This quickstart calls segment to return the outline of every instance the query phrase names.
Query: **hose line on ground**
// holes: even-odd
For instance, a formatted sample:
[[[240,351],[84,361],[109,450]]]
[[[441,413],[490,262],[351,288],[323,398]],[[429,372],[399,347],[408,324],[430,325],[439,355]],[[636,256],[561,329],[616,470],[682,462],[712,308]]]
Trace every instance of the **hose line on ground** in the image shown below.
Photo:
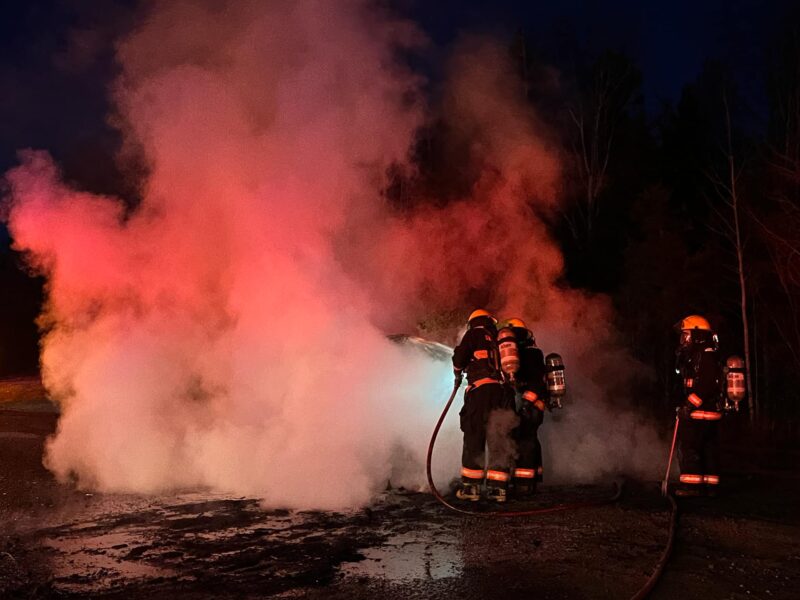
[[[598,506],[615,502],[621,497],[622,487],[619,483],[615,483],[616,490],[613,496],[603,499],[563,504],[524,511],[500,511],[478,512],[466,510],[453,505],[444,498],[434,484],[431,467],[433,451],[436,439],[446,416],[460,387],[456,384],[437,422],[431,437],[428,448],[426,465],[428,482],[432,493],[439,502],[449,509],[457,513],[473,517],[514,517],[531,516]],[[666,545],[653,572],[643,587],[632,596],[631,600],[643,600],[651,593],[663,572],[672,552],[677,527],[678,509],[677,504],[672,495],[666,495],[672,508],[668,538]]]
[[[671,505],[671,511],[669,532],[667,542],[664,549],[654,570],[643,587],[630,599],[632,600],[642,600],[648,596],[654,588],[663,572],[672,552],[677,527],[678,515],[678,506],[673,496],[668,493],[667,498]]]

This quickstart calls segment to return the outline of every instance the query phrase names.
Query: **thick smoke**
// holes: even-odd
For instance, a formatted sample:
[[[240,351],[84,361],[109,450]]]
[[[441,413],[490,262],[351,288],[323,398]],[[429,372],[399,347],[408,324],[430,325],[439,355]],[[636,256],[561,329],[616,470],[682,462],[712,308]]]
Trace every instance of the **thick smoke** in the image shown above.
[[[562,174],[558,153],[544,124],[536,120],[505,49],[494,41],[468,37],[454,50],[441,112],[451,129],[452,146],[468,147],[468,166],[475,180],[469,196],[440,208],[428,205],[402,217],[389,218],[382,230],[381,240],[373,252],[357,251],[374,259],[361,273],[378,287],[382,307],[394,306],[398,318],[419,318],[427,312],[450,308],[454,298],[467,298],[472,290],[491,288],[487,306],[503,317],[523,316],[545,353],[556,351],[565,357],[570,391],[566,409],[546,418],[543,430],[546,469],[562,480],[596,479],[619,472],[652,478],[663,461],[663,445],[650,424],[628,408],[633,380],[644,371],[623,349],[613,330],[613,310],[607,298],[585,294],[562,286],[563,258],[547,224],[559,207]]]
[[[450,384],[450,367],[386,340],[382,325],[411,322],[426,311],[449,305],[475,287],[493,281],[495,308],[531,319],[544,349],[558,349],[568,358],[575,393],[563,420],[549,431],[553,470],[570,476],[590,479],[619,468],[640,472],[650,462],[640,449],[655,443],[633,416],[604,409],[608,394],[623,389],[629,361],[615,346],[608,303],[558,287],[563,259],[541,216],[558,208],[559,157],[516,94],[503,54],[495,46],[472,42],[456,50],[443,109],[462,124],[456,133],[469,140],[476,181],[472,195],[443,209],[426,208],[398,218],[387,209],[381,194],[389,167],[406,164],[415,133],[429,114],[420,95],[421,82],[398,57],[425,42],[415,28],[365,1],[185,2],[153,3],[139,27],[118,45],[121,73],[114,87],[118,123],[125,135],[125,151],[143,154],[147,168],[140,205],[132,210],[117,199],[82,193],[65,184],[47,154],[23,152],[21,166],[10,172],[9,224],[16,246],[47,279],[47,304],[43,316],[42,365],[45,384],[63,408],[58,430],[47,447],[46,465],[59,476],[99,490],[153,492],[191,485],[260,496],[271,506],[338,508],[362,504],[387,483],[421,485],[426,441]],[[443,483],[459,464],[458,437],[453,417],[438,454],[438,477]]]

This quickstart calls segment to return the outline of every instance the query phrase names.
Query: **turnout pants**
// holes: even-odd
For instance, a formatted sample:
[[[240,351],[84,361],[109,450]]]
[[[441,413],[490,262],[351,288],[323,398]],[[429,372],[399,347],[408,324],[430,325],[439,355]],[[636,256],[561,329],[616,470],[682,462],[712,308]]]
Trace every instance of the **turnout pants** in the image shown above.
[[[712,491],[719,483],[718,430],[721,414],[715,411],[693,411],[688,418],[681,418],[679,433],[679,446],[680,482],[682,487],[686,489],[705,490],[707,485]]]
[[[488,445],[489,462],[485,475],[487,486],[506,488],[508,483],[510,466],[514,458],[515,450],[511,432],[517,422],[516,415],[509,405],[501,383],[489,383],[469,390],[465,394],[464,405],[460,413],[461,429],[464,435],[461,474],[463,483],[480,485],[484,478],[484,470],[486,466],[486,450]]]
[[[543,476],[542,447],[538,437],[538,430],[544,420],[544,412],[531,406],[520,413],[520,423],[514,433],[518,451],[518,456],[513,474],[514,486],[520,489],[531,488],[534,482],[541,481]]]

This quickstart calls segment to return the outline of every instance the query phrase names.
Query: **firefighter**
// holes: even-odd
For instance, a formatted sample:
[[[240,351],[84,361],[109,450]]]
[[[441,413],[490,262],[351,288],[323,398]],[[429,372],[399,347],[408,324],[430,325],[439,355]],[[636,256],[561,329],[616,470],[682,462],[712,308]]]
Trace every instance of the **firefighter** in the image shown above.
[[[718,341],[707,320],[700,315],[690,315],[679,322],[676,327],[680,332],[680,342],[676,354],[676,373],[680,378],[678,388],[679,446],[680,483],[675,495],[686,496],[714,495],[719,484],[718,450],[717,446],[718,426],[722,417],[721,396],[721,372],[718,359]]]
[[[546,368],[543,352],[536,347],[535,338],[522,319],[512,318],[506,321],[506,325],[514,332],[519,350],[520,367],[516,375],[516,390],[518,394],[516,406],[520,422],[513,435],[517,445],[517,458],[513,474],[513,483],[516,496],[523,497],[534,492],[537,482],[543,479],[542,447],[538,437],[538,430],[543,422],[548,396],[546,381]]]
[[[470,501],[479,501],[481,486],[485,478],[488,499],[498,502],[506,502],[511,456],[508,447],[511,430],[515,424],[508,420],[514,418],[513,411],[509,410],[503,388],[497,344],[496,319],[486,310],[478,309],[471,313],[468,320],[468,329],[454,351],[453,361],[456,383],[460,383],[465,370],[468,383],[460,416],[461,429],[464,435],[462,457],[461,484],[456,493],[457,498]],[[489,466],[485,473],[485,457],[487,444],[489,455]]]

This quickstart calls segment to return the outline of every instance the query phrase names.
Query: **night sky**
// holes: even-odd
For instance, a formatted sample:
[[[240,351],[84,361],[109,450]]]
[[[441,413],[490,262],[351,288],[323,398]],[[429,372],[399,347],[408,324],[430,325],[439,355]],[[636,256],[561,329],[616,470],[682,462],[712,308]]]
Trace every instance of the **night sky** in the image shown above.
[[[738,65],[737,70],[743,78],[755,76],[761,56],[760,43],[780,19],[786,2],[760,2],[756,0],[719,0],[701,1],[677,0],[666,2],[566,0],[557,3],[507,0],[491,3],[473,1],[445,0],[413,10],[414,17],[438,43],[444,44],[462,30],[475,31],[484,30],[510,36],[520,28],[533,41],[549,46],[551,58],[557,63],[570,59],[564,53],[564,46],[573,45],[575,54],[591,54],[608,48],[623,51],[636,59],[644,75],[644,89],[648,110],[655,111],[664,102],[676,102],[683,86],[697,76],[706,60],[730,60]]]
[[[706,60],[721,60],[733,66],[740,88],[758,111],[764,44],[782,17],[788,2],[747,0],[698,2],[685,0],[662,2],[567,0],[559,3],[505,0],[488,3],[471,0],[442,0],[432,3],[413,0],[394,0],[397,9],[419,23],[433,42],[422,58],[422,67],[434,83],[447,47],[462,32],[485,32],[511,41],[518,31],[553,65],[568,68],[575,59],[583,60],[605,49],[620,50],[633,57],[642,69],[645,107],[651,116],[679,99],[682,88],[697,76]],[[15,163],[16,150],[28,147],[48,149],[63,166],[68,176],[97,191],[116,191],[118,177],[111,158],[117,139],[107,122],[106,88],[114,73],[113,42],[135,20],[137,3],[131,0],[81,1],[36,0],[6,4],[0,26],[0,168],[3,172]],[[0,226],[1,247],[8,246],[6,231]]]

